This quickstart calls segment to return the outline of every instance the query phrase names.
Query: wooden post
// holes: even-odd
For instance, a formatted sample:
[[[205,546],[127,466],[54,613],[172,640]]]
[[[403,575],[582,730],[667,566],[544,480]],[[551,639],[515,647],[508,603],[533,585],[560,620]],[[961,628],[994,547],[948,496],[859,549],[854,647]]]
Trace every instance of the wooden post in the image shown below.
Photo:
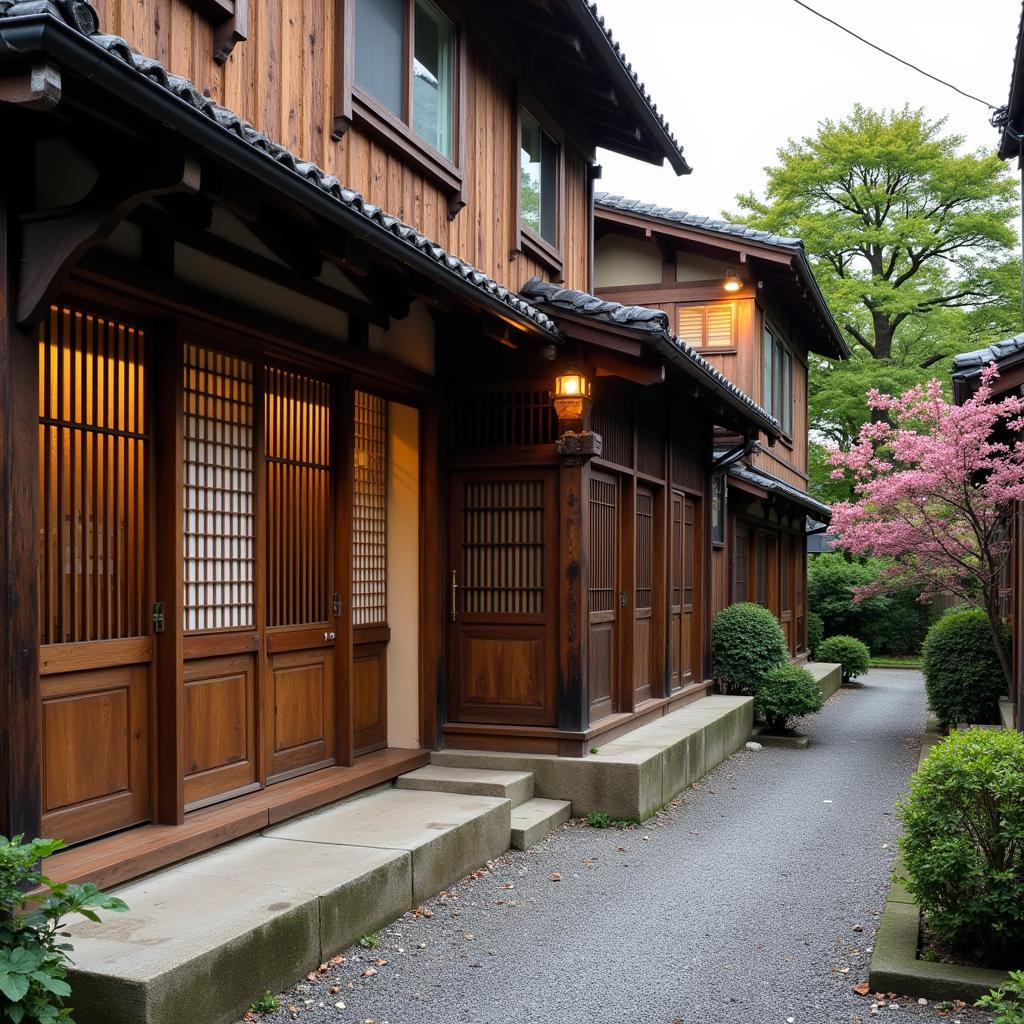
[[[41,750],[39,678],[38,539],[39,494],[38,441],[38,352],[34,330],[18,325],[14,319],[15,274],[14,217],[9,197],[0,193],[0,568],[0,707],[5,718],[0,733],[0,834],[38,836],[41,828]]]
[[[338,378],[335,388],[334,419],[334,455],[335,477],[334,512],[334,587],[340,599],[340,613],[333,618],[335,626],[335,715],[336,759],[338,766],[349,767],[353,764],[355,752],[354,725],[353,664],[352,509],[354,486],[354,390],[351,377]]]
[[[420,411],[420,499],[421,511],[420,534],[420,637],[419,722],[420,744],[430,749],[440,748],[442,740],[441,724],[446,712],[445,676],[444,583],[443,565],[447,556],[447,530],[442,527],[446,504],[441,473],[440,405],[438,399],[432,397],[423,404]]]

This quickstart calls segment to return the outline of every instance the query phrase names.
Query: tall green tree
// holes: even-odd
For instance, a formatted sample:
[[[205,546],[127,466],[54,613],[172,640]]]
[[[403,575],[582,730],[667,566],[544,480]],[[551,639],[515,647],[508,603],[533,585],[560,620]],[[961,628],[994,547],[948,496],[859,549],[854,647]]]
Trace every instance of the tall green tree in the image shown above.
[[[919,108],[878,112],[858,105],[845,119],[821,121],[816,134],[780,148],[777,165],[767,168],[766,196],[739,195],[740,219],[763,230],[802,237],[821,287],[854,352],[847,362],[814,361],[809,389],[812,438],[848,445],[865,419],[864,393],[872,387],[896,393],[932,376],[944,376],[942,363],[953,354],[981,346],[1020,330],[1020,273],[1016,250],[1017,185],[1006,165],[993,153],[963,151],[963,137],[945,133],[945,119],[929,120]],[[826,474],[815,474],[825,496],[829,496]]]

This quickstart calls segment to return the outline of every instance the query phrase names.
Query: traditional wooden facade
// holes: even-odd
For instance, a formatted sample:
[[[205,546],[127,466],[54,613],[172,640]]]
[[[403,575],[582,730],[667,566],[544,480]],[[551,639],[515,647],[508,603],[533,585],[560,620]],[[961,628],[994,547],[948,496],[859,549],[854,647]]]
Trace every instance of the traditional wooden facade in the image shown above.
[[[4,163],[0,207],[0,382],[4,658],[0,659],[0,833],[59,834],[74,845],[53,864],[56,876],[114,883],[399,775],[445,744],[583,755],[596,735],[609,735],[707,692],[712,468],[716,429],[742,439],[779,437],[777,421],[677,338],[664,312],[631,309],[592,297],[592,176],[597,145],[688,171],[680,149],[590,5],[519,3],[513,10],[455,0],[344,0],[277,5],[266,0],[162,0],[145,6],[77,0],[0,0],[0,127],[20,156]]]
[[[800,241],[599,192],[595,199],[595,285],[601,297],[663,309],[681,338],[777,419],[781,436],[772,444],[764,436],[745,439],[720,429],[715,438],[717,472],[712,476],[711,577],[709,616],[734,601],[754,601],[771,609],[783,626],[793,658],[806,658],[806,540],[808,532],[821,529],[829,522],[829,509],[807,493],[807,362],[815,354],[835,359],[848,355],[848,349],[818,289]]]

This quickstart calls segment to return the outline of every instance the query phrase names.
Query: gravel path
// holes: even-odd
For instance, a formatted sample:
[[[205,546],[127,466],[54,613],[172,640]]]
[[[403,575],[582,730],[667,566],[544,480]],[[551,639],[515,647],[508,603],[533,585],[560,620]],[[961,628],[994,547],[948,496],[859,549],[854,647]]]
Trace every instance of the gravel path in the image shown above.
[[[335,1024],[518,1024],[634,1022],[702,1024],[850,1024],[875,1017],[940,1019],[936,1008],[900,999],[872,1012],[872,999],[854,995],[852,985],[866,979],[872,937],[887,892],[898,824],[891,809],[916,764],[926,714],[922,680],[915,672],[874,670],[862,689],[839,691],[823,712],[803,725],[813,740],[808,750],[741,751],[663,812],[640,828],[601,831],[573,822],[525,853],[510,853],[381,933],[379,950],[351,949],[345,958],[282,996],[281,1010],[259,1016],[266,1023],[331,1021]],[[988,1019],[968,1009],[940,1015],[965,1024]]]

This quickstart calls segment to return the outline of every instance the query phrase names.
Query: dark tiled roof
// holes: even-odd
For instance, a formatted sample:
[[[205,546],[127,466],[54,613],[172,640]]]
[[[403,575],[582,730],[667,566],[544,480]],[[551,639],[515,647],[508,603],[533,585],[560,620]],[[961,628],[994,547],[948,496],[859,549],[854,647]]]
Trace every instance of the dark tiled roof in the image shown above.
[[[595,204],[613,210],[670,221],[693,228],[732,236],[792,250],[803,251],[803,242],[797,238],[776,235],[740,224],[716,218],[689,213],[685,211],[598,191],[594,196]]]
[[[778,434],[779,426],[778,421],[670,330],[668,317],[665,312],[635,305],[629,306],[603,299],[582,291],[562,287],[533,277],[522,287],[522,293],[530,300],[579,316],[645,333],[667,348],[673,358],[682,357],[700,375],[710,379],[716,388],[729,394],[733,400],[772,428],[772,432]]]
[[[999,156],[1004,159],[1010,159],[1018,156],[1020,152],[1020,143],[1014,136],[1024,132],[1024,73],[1024,5],[1022,5],[1022,12],[1018,27],[1007,104],[993,113],[992,124],[1000,131]]]
[[[729,475],[752,484],[788,500],[810,512],[817,521],[826,525],[831,521],[831,508],[805,492],[796,488],[772,474],[760,469],[754,469],[742,463],[738,463],[731,466],[727,471]]]
[[[953,371],[955,376],[969,376],[978,374],[986,365],[997,365],[1016,356],[1024,355],[1024,332],[1012,338],[995,343],[986,348],[954,356],[954,367]]]
[[[519,296],[402,221],[367,201],[359,193],[347,188],[334,176],[313,163],[303,160],[283,146],[273,141],[235,113],[208,98],[188,79],[172,74],[156,59],[139,54],[121,37],[96,32],[83,37],[145,78],[155,86],[169,93],[237,138],[239,145],[246,145],[263,154],[266,159],[287,168],[336,201],[364,218],[371,229],[390,234],[405,242],[410,248],[528,320],[541,330],[557,337],[557,327],[552,319]],[[15,17],[34,4],[14,3],[12,7],[8,0],[0,0],[0,24],[6,18]],[[73,0],[83,10],[90,9],[79,0]],[[81,21],[71,27],[79,28]]]

